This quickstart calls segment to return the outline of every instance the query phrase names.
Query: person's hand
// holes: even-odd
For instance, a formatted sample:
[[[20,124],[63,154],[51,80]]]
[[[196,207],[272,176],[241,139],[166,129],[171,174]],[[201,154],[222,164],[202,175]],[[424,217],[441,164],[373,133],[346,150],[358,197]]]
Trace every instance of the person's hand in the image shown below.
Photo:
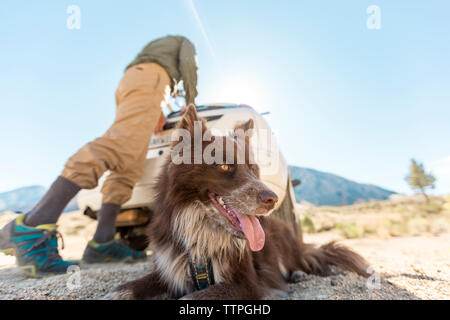
[[[187,108],[188,107],[184,106],[179,110],[179,115],[182,115],[186,112]]]
[[[187,110],[187,106],[183,106],[179,111],[179,115],[183,115],[186,111]]]
[[[154,130],[154,133],[158,133],[162,131],[164,126],[166,123],[166,119],[163,113],[161,111],[160,117],[156,126]]]

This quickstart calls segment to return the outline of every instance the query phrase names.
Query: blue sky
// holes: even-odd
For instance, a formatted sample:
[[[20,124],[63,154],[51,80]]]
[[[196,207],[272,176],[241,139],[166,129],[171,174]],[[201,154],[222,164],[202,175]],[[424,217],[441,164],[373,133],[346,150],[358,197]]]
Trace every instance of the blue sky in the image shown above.
[[[450,193],[450,10],[449,1],[364,1],[217,1],[193,0],[199,21],[189,0],[141,1],[42,1],[4,0],[0,5],[0,138],[0,192],[26,185],[37,184],[48,186],[60,172],[67,158],[85,143],[102,134],[114,119],[114,92],[125,67],[145,44],[155,38],[168,34],[182,34],[191,39],[197,47],[199,66],[198,104],[225,101],[251,104],[258,110],[271,112],[267,119],[276,133],[283,152],[289,163],[334,173],[359,182],[371,183],[400,192],[410,192],[404,181],[410,158],[414,157],[434,172],[438,179],[436,193]],[[81,10],[81,29],[69,30],[66,26],[68,5],[78,5]],[[381,10],[381,30],[368,30],[366,8],[377,4]]]

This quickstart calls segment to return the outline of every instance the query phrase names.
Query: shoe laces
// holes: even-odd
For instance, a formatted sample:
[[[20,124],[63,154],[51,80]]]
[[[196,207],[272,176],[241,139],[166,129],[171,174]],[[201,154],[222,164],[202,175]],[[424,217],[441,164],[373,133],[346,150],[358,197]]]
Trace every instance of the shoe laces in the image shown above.
[[[48,246],[48,242],[54,237],[59,238],[61,241],[61,249],[64,249],[64,241],[61,233],[55,229],[56,230],[44,230],[42,237],[41,237],[28,249],[23,253],[28,253],[44,244],[47,248],[51,250],[52,249],[57,248],[57,244],[55,248],[55,246]],[[62,259],[57,250],[55,251],[51,251],[51,252],[47,254],[48,258],[52,260],[60,260]]]

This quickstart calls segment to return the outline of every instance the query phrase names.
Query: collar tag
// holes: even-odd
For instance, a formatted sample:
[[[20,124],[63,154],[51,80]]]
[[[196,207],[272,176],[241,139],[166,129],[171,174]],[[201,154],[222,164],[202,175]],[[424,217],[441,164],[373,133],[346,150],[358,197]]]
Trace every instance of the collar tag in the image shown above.
[[[215,284],[213,270],[211,261],[209,260],[202,262],[198,262],[194,263],[189,257],[189,263],[192,279],[197,290],[202,290],[207,288],[211,285]]]

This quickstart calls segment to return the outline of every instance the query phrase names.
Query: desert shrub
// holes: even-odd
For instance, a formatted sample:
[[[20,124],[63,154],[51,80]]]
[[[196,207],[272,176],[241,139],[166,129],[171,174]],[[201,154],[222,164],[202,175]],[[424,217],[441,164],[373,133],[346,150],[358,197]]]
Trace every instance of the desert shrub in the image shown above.
[[[303,219],[302,220],[302,224],[303,230],[307,233],[313,233],[316,231],[314,223],[312,219],[309,215],[305,215]]]
[[[405,236],[409,234],[409,227],[408,218],[404,218],[404,219],[397,221],[398,220],[392,221],[390,221],[389,227],[388,229],[391,236],[397,237],[401,236]]]
[[[428,214],[437,214],[441,212],[444,208],[444,204],[441,200],[432,198],[427,202],[422,205],[421,208],[422,211]]]
[[[377,234],[378,230],[378,226],[376,225],[365,225],[363,228],[363,233],[366,234]]]
[[[364,232],[364,228],[355,224],[356,223],[338,223],[340,224],[336,224],[336,228],[341,231],[342,236],[349,239],[354,238],[359,238],[363,236]]]
[[[450,211],[450,195],[448,195],[444,197],[443,198],[445,202],[443,205],[443,209],[449,211]]]
[[[407,226],[405,226],[406,230],[407,231],[409,235],[416,236],[420,235],[424,233],[428,232],[429,226],[429,222],[427,219],[420,217],[416,217],[418,218],[412,218],[407,221]]]
[[[436,236],[446,233],[450,231],[450,224],[449,220],[443,217],[441,218],[435,219],[430,223],[429,230],[430,233]]]

